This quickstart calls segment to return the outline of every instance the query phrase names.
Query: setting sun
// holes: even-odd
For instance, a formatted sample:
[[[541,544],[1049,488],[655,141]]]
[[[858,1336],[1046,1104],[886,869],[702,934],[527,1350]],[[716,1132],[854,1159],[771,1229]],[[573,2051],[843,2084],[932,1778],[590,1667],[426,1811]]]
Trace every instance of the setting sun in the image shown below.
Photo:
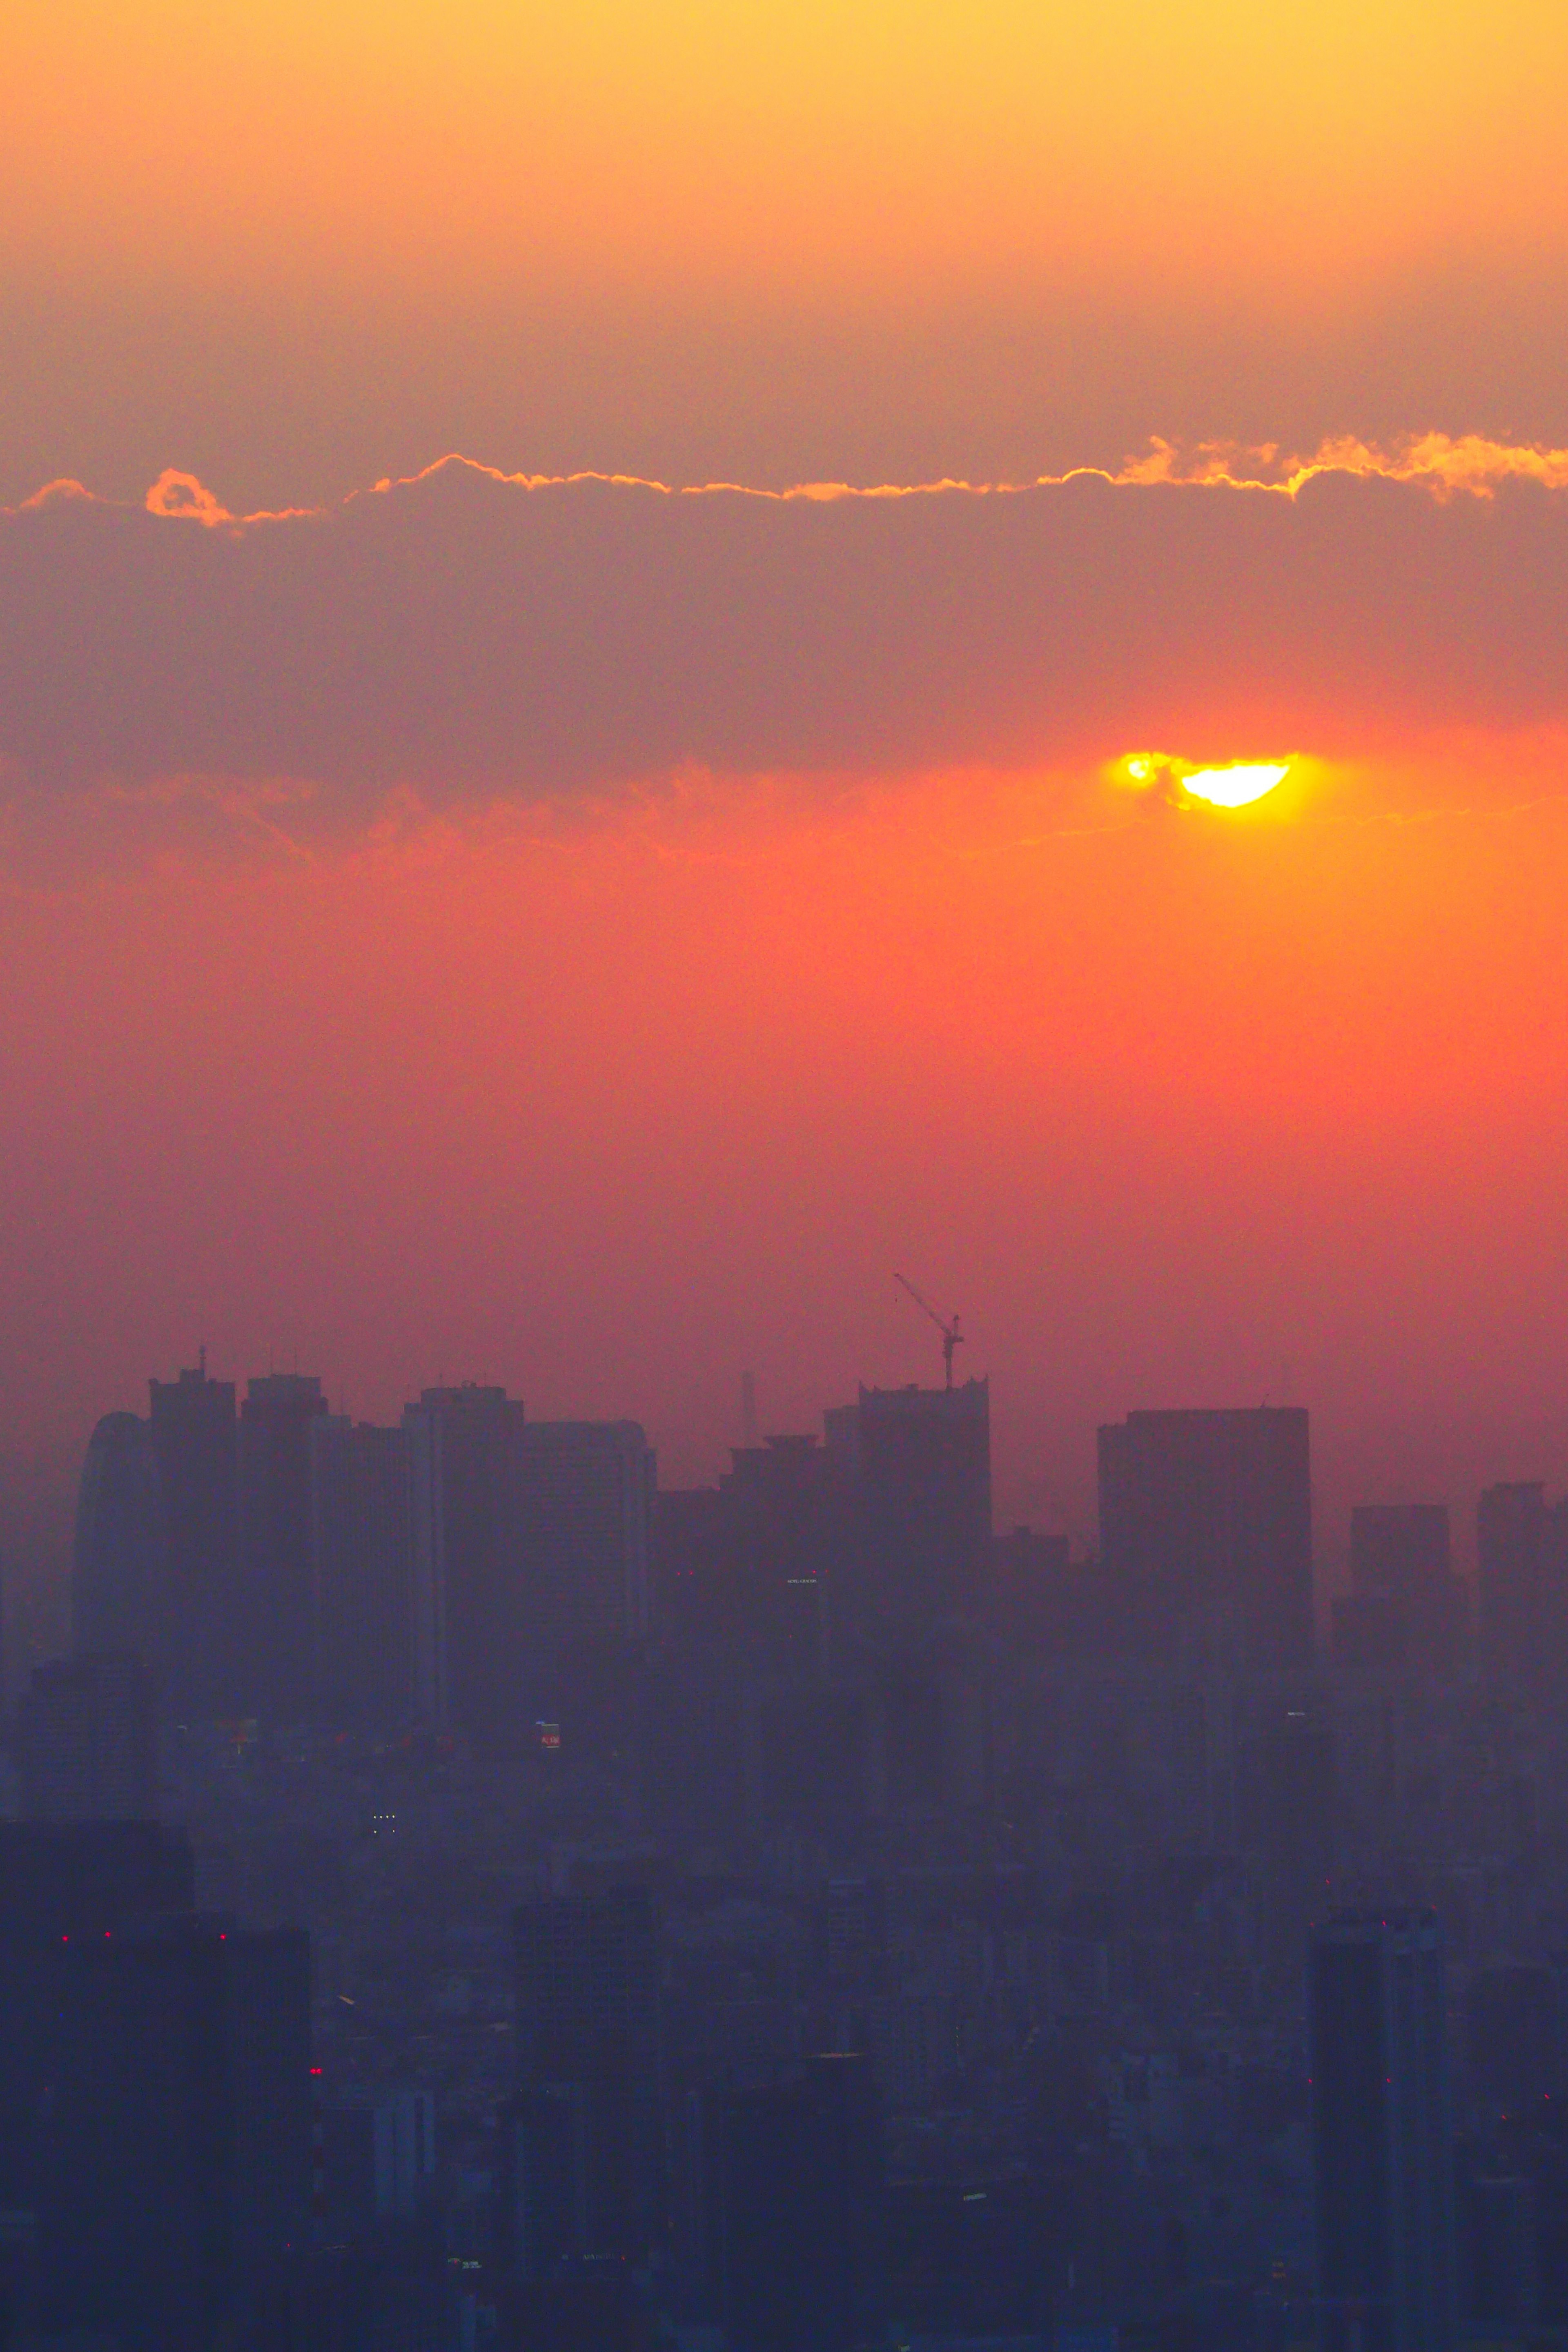
[[[1262,799],[1280,783],[1288,772],[1288,763],[1275,764],[1239,764],[1224,768],[1200,770],[1183,778],[1183,788],[1188,795],[1217,807],[1231,809],[1246,806]]]

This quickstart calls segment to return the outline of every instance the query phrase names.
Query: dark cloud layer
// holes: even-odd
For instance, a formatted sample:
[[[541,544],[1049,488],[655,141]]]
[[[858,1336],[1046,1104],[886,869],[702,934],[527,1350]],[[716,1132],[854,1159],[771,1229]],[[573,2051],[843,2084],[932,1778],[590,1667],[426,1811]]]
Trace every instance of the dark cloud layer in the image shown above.
[[[1338,756],[1396,747],[1450,726],[1506,730],[1568,719],[1568,492],[1507,471],[1478,493],[1380,471],[1319,470],[1288,491],[1225,480],[1180,483],[1079,476],[1019,490],[768,496],[728,488],[675,494],[641,483],[589,478],[529,484],[457,461],[325,511],[228,522],[202,491],[172,481],[148,511],[58,490],[0,519],[0,751],[11,792],[31,798],[183,777],[310,784],[323,815],[353,821],[402,786],[440,807],[507,795],[593,792],[693,765],[721,772],[885,773],[969,763],[1017,766],[1099,759],[1145,742],[1215,758],[1286,748]]]

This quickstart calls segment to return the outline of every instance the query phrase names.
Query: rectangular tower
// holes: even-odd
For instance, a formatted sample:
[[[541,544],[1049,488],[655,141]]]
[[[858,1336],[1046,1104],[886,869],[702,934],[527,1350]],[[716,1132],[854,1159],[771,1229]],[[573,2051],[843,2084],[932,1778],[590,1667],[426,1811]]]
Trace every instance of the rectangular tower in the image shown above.
[[[1314,1932],[1309,1957],[1309,2034],[1321,2352],[1447,2352],[1454,2328],[1454,2224],[1444,1970],[1440,1930],[1430,1912],[1391,1912],[1385,1915],[1342,1915]]]
[[[634,1423],[527,1423],[514,1457],[520,1576],[515,1605],[535,1640],[555,1648],[584,1637],[637,1638],[647,1630],[650,1539],[657,1460],[641,1426]]]
[[[168,1661],[162,1698],[176,1713],[210,1717],[242,1712],[244,1665],[237,1543],[236,1389],[233,1383],[210,1379],[203,1367],[182,1370],[174,1382],[150,1381],[150,1436],[157,1465],[167,1542]]]
[[[301,1721],[311,1707],[312,1600],[310,1485],[311,1426],[328,1412],[319,1378],[273,1373],[249,1381],[239,1420],[238,1479],[241,1567],[247,1599],[246,1617],[252,1710],[273,1720]]]
[[[524,1424],[523,1406],[500,1387],[468,1384],[426,1390],[402,1416],[410,1448],[417,1709],[426,1720],[478,1730],[507,1724],[516,1716],[521,1660],[515,1457]]]
[[[1099,1497],[1102,1569],[1119,1584],[1133,1634],[1157,1655],[1210,1669],[1289,1670],[1309,1664],[1314,1643],[1309,1417],[1304,1408],[1261,1408],[1226,1410],[1139,1411],[1099,1432]]]
[[[317,1713],[331,1723],[391,1727],[405,1723],[415,1712],[416,1670],[410,1433],[406,1427],[353,1424],[344,1416],[316,1419],[310,1430],[311,1548]]]

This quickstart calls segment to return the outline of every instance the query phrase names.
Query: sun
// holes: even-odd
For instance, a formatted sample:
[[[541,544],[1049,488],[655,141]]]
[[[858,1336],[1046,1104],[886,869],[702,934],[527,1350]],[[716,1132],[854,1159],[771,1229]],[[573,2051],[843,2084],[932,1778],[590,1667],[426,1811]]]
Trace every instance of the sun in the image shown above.
[[[1289,762],[1279,763],[1238,763],[1225,767],[1204,769],[1186,773],[1181,779],[1183,790],[1187,795],[1219,808],[1237,809],[1261,800],[1281,782],[1289,772]]]

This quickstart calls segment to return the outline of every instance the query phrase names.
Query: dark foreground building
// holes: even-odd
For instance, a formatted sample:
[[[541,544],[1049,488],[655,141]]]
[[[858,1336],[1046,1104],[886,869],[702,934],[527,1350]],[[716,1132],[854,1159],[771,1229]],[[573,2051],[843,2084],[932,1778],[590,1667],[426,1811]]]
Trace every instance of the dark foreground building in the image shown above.
[[[1454,2220],[1441,1929],[1427,1912],[1391,1912],[1385,1916],[1343,1915],[1318,1930],[1311,1939],[1309,1970],[1309,2022],[1321,2352],[1444,2352],[1452,2344],[1455,2315]]]

